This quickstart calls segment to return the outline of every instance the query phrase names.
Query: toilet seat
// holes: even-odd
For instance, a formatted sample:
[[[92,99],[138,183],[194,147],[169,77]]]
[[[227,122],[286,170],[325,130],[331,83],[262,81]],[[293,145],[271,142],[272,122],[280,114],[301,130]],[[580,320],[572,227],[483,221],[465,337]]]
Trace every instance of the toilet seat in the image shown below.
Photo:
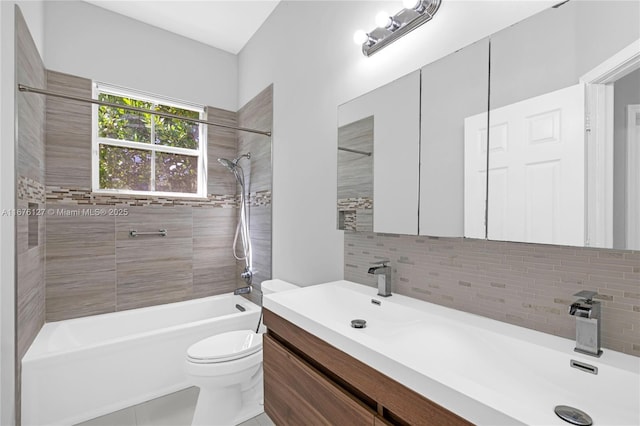
[[[251,330],[238,330],[215,335],[200,341],[190,346],[187,350],[187,358],[189,362],[206,364],[213,363],[219,363],[241,359],[260,351],[262,348],[262,334],[257,334]]]

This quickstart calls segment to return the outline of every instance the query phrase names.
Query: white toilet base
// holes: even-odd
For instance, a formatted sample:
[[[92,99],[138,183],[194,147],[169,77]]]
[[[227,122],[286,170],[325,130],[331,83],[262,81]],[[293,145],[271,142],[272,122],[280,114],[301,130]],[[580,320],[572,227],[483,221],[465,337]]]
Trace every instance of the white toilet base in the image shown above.
[[[228,426],[237,425],[261,414],[264,412],[263,395],[263,390],[262,383],[257,383],[254,387],[241,392],[238,385],[225,388],[220,388],[212,390],[206,390],[200,389],[195,412],[193,417],[192,426]]]
[[[235,418],[241,407],[242,402],[242,398],[239,385],[209,389],[201,388],[199,394],[192,424],[194,426],[211,426],[215,425],[226,426],[230,426],[234,424]]]
[[[192,381],[200,390],[193,419],[192,426],[230,426],[239,424],[264,412],[263,397],[263,373],[261,364],[227,376],[208,377],[204,376],[191,376]],[[207,372],[209,366],[187,364],[193,371]],[[248,374],[252,371],[258,370],[249,378],[236,383],[242,375]],[[253,358],[261,361],[262,353],[253,354]],[[252,365],[252,361],[244,358],[245,363]],[[230,384],[228,387],[223,384]]]

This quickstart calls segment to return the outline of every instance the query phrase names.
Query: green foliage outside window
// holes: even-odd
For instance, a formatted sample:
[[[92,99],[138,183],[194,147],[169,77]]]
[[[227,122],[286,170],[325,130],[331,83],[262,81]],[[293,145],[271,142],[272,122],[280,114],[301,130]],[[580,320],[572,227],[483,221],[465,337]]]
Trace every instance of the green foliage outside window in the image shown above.
[[[100,141],[99,150],[99,184],[101,189],[124,189],[140,191],[154,191],[188,193],[198,193],[198,152],[190,155],[163,152],[162,147],[175,147],[198,151],[200,142],[200,124],[193,122],[159,116],[152,113],[144,113],[107,106],[99,106],[98,111],[98,137],[101,138],[155,145],[147,150],[142,146],[138,149],[113,145],[104,140]],[[122,105],[152,110],[190,118],[199,118],[199,112],[105,93],[101,93],[97,99]]]

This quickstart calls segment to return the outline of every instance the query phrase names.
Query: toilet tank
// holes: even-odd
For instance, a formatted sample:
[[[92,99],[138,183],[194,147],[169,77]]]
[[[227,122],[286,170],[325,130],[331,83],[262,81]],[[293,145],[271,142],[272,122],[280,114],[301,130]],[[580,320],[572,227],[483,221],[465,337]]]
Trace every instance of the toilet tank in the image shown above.
[[[262,281],[261,285],[262,291],[264,295],[269,294],[285,291],[301,288],[296,285],[282,280],[276,279]]]

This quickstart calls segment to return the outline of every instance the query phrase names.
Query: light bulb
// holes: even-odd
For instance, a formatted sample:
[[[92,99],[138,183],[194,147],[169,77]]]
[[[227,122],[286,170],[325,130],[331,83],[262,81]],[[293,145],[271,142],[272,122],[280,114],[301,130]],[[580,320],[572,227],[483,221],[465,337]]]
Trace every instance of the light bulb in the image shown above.
[[[414,9],[418,8],[421,2],[421,0],[403,0],[403,6],[407,9]]]
[[[365,31],[359,30],[354,33],[353,38],[354,43],[358,45],[361,45],[366,42],[369,38],[368,34]]]
[[[384,12],[386,11],[381,11],[376,15],[375,20],[376,25],[380,28],[386,28],[391,25],[392,20],[388,13]]]

